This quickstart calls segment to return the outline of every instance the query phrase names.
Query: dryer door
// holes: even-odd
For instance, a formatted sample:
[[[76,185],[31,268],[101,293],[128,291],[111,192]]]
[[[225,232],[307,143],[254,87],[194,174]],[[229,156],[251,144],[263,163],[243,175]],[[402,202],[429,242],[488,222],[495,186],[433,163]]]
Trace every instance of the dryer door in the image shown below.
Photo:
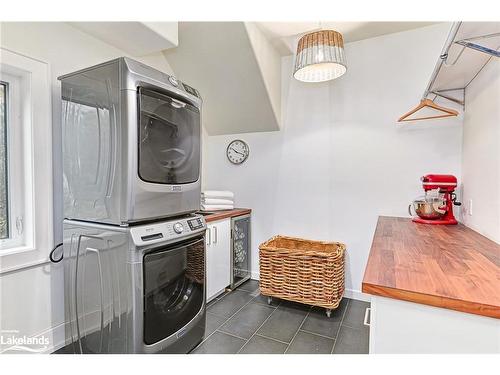
[[[140,125],[139,134],[139,177],[146,182],[160,184],[187,184],[196,182],[199,178],[200,172],[200,113],[198,109],[190,104],[152,90],[139,88]]]
[[[151,345],[176,333],[192,320],[204,307],[205,259],[205,246],[203,237],[199,237],[193,240],[160,248],[144,255],[143,264],[144,294],[144,344]]]

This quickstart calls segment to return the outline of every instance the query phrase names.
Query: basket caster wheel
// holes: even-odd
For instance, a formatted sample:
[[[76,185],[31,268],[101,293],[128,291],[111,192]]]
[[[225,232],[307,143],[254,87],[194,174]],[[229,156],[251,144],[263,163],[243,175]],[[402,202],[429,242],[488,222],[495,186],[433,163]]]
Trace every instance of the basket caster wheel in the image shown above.
[[[268,296],[267,299],[267,304],[270,305],[271,305],[272,301],[272,297]]]
[[[331,314],[332,310],[330,309],[326,309],[326,314],[329,319],[331,316]]]

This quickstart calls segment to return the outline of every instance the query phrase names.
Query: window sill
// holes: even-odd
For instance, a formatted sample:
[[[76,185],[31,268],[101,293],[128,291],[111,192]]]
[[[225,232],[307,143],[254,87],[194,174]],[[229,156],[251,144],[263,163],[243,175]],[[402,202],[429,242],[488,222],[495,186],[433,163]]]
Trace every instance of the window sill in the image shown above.
[[[23,253],[36,250],[33,246],[22,245],[18,246],[15,245],[9,246],[8,241],[7,244],[2,243],[1,242],[0,247],[7,247],[4,249],[0,250],[0,258],[4,256]]]

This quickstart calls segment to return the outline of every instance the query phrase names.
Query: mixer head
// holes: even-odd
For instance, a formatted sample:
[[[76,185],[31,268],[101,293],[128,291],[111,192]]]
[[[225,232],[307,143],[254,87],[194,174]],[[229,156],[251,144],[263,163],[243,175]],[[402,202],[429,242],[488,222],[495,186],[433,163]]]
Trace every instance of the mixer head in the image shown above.
[[[431,174],[427,174],[421,178],[423,188],[425,191],[437,189],[440,189],[441,192],[452,192],[456,189],[457,185],[457,179],[455,176],[451,175]]]

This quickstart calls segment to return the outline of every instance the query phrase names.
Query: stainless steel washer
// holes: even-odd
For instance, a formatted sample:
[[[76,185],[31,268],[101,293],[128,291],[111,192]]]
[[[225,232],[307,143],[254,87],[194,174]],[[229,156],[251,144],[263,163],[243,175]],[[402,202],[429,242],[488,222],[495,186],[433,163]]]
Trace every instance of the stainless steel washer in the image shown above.
[[[205,242],[204,237],[206,226],[203,216],[189,215],[181,218],[137,226],[123,227],[68,220],[64,221],[65,304],[67,328],[66,333],[66,342],[74,353],[187,353],[202,340],[205,332]]]

